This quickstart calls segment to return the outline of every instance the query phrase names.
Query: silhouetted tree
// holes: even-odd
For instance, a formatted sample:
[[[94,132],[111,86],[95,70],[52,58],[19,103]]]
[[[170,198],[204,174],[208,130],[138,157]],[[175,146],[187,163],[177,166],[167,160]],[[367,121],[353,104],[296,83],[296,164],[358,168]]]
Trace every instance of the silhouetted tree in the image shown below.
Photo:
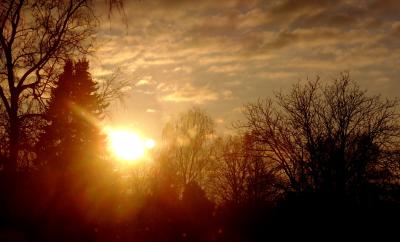
[[[227,203],[238,204],[243,203],[246,199],[246,190],[248,174],[248,165],[247,161],[243,156],[243,145],[241,137],[226,137],[224,138],[219,138],[216,142],[217,153],[216,161],[213,166],[212,176],[213,180],[213,193],[219,203]]]
[[[88,60],[81,60],[75,63],[67,59],[63,72],[59,77],[55,87],[51,90],[51,96],[44,114],[47,124],[37,144],[38,163],[49,169],[44,169],[45,179],[52,179],[54,193],[52,202],[49,206],[46,221],[52,232],[47,234],[54,239],[61,236],[67,236],[68,240],[74,240],[82,234],[92,234],[88,227],[100,221],[101,215],[106,216],[110,219],[114,218],[108,215],[116,211],[110,205],[118,205],[110,196],[111,192],[116,198],[118,193],[113,193],[112,187],[116,180],[112,175],[112,170],[103,158],[104,140],[99,124],[101,120],[103,111],[106,105],[102,103],[97,92],[97,83],[90,77]],[[99,208],[105,209],[112,212],[100,213]],[[68,233],[68,228],[74,231]]]
[[[339,197],[360,194],[366,185],[388,185],[398,178],[398,170],[389,169],[392,165],[390,158],[399,136],[399,123],[397,111],[398,100],[383,100],[378,96],[369,96],[351,81],[348,74],[343,74],[332,83],[324,86],[320,84],[319,78],[315,81],[309,81],[304,85],[296,84],[288,94],[281,93],[277,95],[277,105],[271,100],[261,100],[257,103],[247,105],[245,111],[247,121],[244,125],[255,139],[264,148],[264,154],[274,161],[276,169],[280,169],[283,173],[288,185],[288,190],[293,190],[298,192],[311,191],[328,194],[334,194]]]
[[[67,60],[64,66],[64,72],[59,77],[57,82],[55,83],[56,87],[52,89],[50,98],[45,118],[49,124],[44,128],[44,133],[37,145],[38,147],[39,161],[44,165],[52,161],[59,161],[66,152],[62,150],[69,148],[65,146],[66,140],[71,131],[68,129],[64,129],[64,125],[68,125],[72,116],[72,111],[69,105],[70,100],[72,103],[72,94],[73,86],[77,84],[74,79],[74,63],[70,60]]]
[[[167,124],[163,130],[163,141],[161,154],[162,160],[161,162],[165,163],[165,169],[170,169],[170,174],[174,174],[177,178],[177,183],[181,188],[191,182],[198,182],[201,186],[205,178],[206,169],[210,162],[213,149],[212,148],[212,143],[214,135],[214,124],[210,117],[203,111],[198,108],[193,108],[188,111],[180,115],[178,119]]]
[[[107,105],[102,103],[97,92],[97,83],[93,81],[88,71],[89,67],[88,63],[85,59],[74,63],[69,59],[64,66],[64,72],[60,75],[55,88],[52,90],[51,95],[45,115],[49,125],[46,127],[38,145],[40,155],[39,162],[48,163],[54,167],[65,169],[77,162],[79,160],[97,159],[102,153],[101,145],[103,139],[99,124],[101,120],[103,111]]]
[[[258,204],[269,201],[273,201],[279,193],[279,188],[277,189],[278,179],[268,159],[263,154],[249,133],[242,136],[230,136],[218,139],[215,145],[217,147],[216,158],[211,171],[213,183],[213,192],[219,202],[228,205],[243,205]]]
[[[274,201],[280,192],[281,187],[279,186],[280,182],[276,174],[276,170],[273,168],[271,160],[264,156],[259,145],[255,141],[254,137],[249,134],[245,134],[243,138],[243,151],[242,155],[247,162],[248,167],[247,188],[247,202],[252,205],[256,205],[268,202]]]
[[[5,171],[14,172],[18,166],[20,143],[23,131],[21,126],[25,120],[40,114],[43,101],[56,76],[57,71],[61,60],[75,53],[85,53],[90,45],[90,37],[93,32],[95,20],[89,2],[85,0],[75,1],[53,1],[43,0],[29,1],[21,0],[17,1],[7,0],[1,2],[0,15],[0,73],[1,79],[0,92],[1,104],[6,111],[8,124],[7,157],[4,167]]]
[[[0,105],[0,160],[3,161],[7,159],[8,153],[8,140],[7,142],[8,136],[8,124],[6,111],[2,105]]]

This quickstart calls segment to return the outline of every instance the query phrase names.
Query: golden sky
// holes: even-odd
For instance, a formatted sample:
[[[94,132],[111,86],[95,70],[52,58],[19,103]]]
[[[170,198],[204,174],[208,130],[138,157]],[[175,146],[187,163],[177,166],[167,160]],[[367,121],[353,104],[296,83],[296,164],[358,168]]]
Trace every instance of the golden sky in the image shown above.
[[[95,79],[101,80],[110,76],[113,71],[120,69],[119,78],[137,83],[126,91],[128,95],[123,105],[112,106],[112,122],[129,125],[152,137],[159,137],[163,124],[171,117],[193,105],[197,105],[207,110],[222,132],[230,126],[231,122],[240,118],[240,107],[245,103],[272,96],[274,91],[285,90],[300,79],[313,78],[317,75],[328,81],[343,71],[349,71],[353,79],[371,92],[393,97],[400,94],[400,1],[355,1],[351,0],[335,1],[287,0],[275,1],[227,0],[194,1],[172,0],[164,1],[138,0],[125,2],[125,21],[121,20],[123,15],[117,13],[108,21],[105,13],[100,20],[100,29],[96,37],[96,51],[91,59],[91,71]]]

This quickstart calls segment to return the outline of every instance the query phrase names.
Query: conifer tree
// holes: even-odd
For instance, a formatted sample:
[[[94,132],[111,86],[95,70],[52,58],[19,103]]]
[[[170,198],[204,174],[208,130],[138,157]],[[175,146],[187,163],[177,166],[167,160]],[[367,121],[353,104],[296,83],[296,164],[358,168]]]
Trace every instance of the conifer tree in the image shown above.
[[[87,159],[92,159],[100,153],[102,137],[101,138],[99,127],[99,122],[103,117],[103,111],[107,105],[101,102],[97,84],[91,77],[89,70],[89,63],[85,60],[80,60],[75,65],[75,73],[74,77],[76,84],[72,92],[72,99],[68,104],[69,108],[72,112],[72,129],[75,133],[73,137],[75,143],[71,146],[77,148],[76,153],[82,155],[88,155]]]
[[[45,128],[44,133],[41,137],[37,145],[38,147],[39,162],[43,165],[62,166],[62,161],[56,162],[56,160],[60,160],[62,156],[66,153],[64,149],[65,148],[66,138],[65,134],[61,133],[62,129],[58,128],[60,125],[68,123],[69,117],[71,117],[70,111],[67,107],[67,102],[71,97],[71,93],[74,67],[72,60],[67,60],[64,66],[64,71],[59,77],[51,93],[51,97],[45,114],[45,118],[48,124]]]
[[[39,144],[39,161],[43,162],[53,167],[57,167],[62,169],[85,163],[84,161],[96,159],[100,153],[99,149],[103,139],[98,126],[99,121],[102,117],[102,113],[106,105],[101,102],[97,92],[97,84],[91,77],[89,70],[89,63],[85,60],[81,60],[75,63],[70,60],[65,63],[64,72],[60,75],[55,87],[52,91],[51,96],[46,113],[46,118],[49,124],[46,128]]]

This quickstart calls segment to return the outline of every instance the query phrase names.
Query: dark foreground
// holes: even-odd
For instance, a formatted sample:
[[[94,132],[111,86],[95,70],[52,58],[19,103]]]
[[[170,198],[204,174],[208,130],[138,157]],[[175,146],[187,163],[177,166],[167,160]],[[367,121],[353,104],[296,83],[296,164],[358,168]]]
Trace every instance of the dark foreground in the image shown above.
[[[395,233],[399,224],[400,207],[397,201],[382,201],[370,194],[370,198],[365,198],[361,201],[353,199],[339,199],[334,196],[325,196],[314,194],[287,194],[275,203],[228,205],[217,207],[195,189],[189,191],[180,198],[166,190],[162,190],[140,197],[120,194],[117,189],[104,185],[90,188],[82,183],[65,185],[57,175],[22,175],[18,178],[1,176],[0,205],[0,241],[174,241],[266,241],[273,238],[346,238],[350,234],[357,237],[366,237],[373,234],[383,238]]]

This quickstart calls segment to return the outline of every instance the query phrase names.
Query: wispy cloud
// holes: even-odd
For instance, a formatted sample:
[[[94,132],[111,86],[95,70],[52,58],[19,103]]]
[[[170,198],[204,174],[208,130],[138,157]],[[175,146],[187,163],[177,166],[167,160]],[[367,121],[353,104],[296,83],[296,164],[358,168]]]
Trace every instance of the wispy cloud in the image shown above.
[[[178,87],[177,89],[172,92],[162,97],[163,102],[164,101],[171,102],[187,102],[199,104],[205,103],[205,102],[218,100],[218,95],[216,92],[212,91],[206,87],[198,87],[196,88],[189,84],[187,84],[182,87]]]
[[[157,111],[154,109],[149,108],[145,110],[147,111],[145,112],[150,113],[154,113]]]
[[[216,1],[212,0],[196,1],[166,0],[153,1],[127,1],[126,8],[128,23],[128,29],[117,19],[100,26],[96,55],[91,63],[95,77],[104,78],[118,68],[123,71],[125,79],[131,79],[134,75],[136,81],[134,103],[149,103],[161,114],[168,115],[194,103],[201,104],[210,109],[212,114],[218,114],[223,110],[230,110],[256,98],[271,95],[274,90],[288,87],[299,79],[321,75],[328,79],[342,71],[348,71],[364,86],[388,95],[398,95],[400,70],[398,66],[400,59],[400,3],[395,0],[383,1],[379,0],[365,1],[348,0],[330,1],[287,0],[272,1],[254,0],[249,1],[237,0]]]

